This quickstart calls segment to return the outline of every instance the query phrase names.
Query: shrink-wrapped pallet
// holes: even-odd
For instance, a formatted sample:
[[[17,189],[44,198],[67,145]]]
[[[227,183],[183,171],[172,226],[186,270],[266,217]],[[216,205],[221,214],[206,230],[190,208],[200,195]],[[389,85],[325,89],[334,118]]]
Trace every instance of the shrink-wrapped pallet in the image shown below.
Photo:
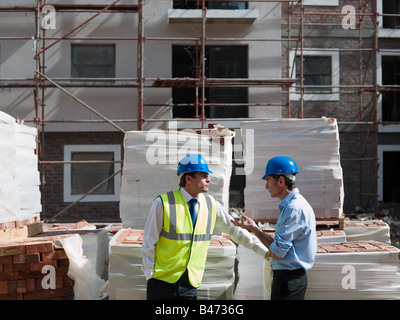
[[[146,292],[147,284],[144,273],[141,269],[142,261],[141,253],[142,237],[143,230],[125,229],[120,229],[110,241],[110,249],[108,284],[108,294],[110,300],[142,300],[146,299]]]
[[[352,299],[356,300],[365,299],[400,299],[400,276],[399,249],[387,244],[375,241],[356,241],[337,244],[320,244],[313,268],[307,273],[308,279],[308,286],[306,294],[306,299]]]
[[[234,272],[234,267],[237,248],[231,241],[221,237],[213,237],[208,250],[204,274],[202,282],[198,289],[198,299],[203,300],[229,300],[233,298],[233,289],[235,277]]]
[[[108,285],[108,293],[110,300],[141,300],[146,299],[147,284],[144,273],[141,269],[142,261],[141,250],[143,231],[135,229],[120,229],[110,242],[110,251]],[[198,289],[198,299],[202,300],[209,299],[231,299],[234,280],[234,262],[236,255],[236,246],[229,240],[219,237],[212,238],[207,256],[206,265],[202,283]]]
[[[238,280],[236,286],[234,294],[234,299],[241,300],[264,300],[263,283],[263,258],[258,254],[253,251],[243,247],[239,244],[237,257],[238,261],[238,272],[237,276]]]
[[[313,267],[307,271],[307,277],[308,281],[305,300],[325,300],[350,299],[354,300],[375,299],[400,299],[400,267],[399,258],[400,250],[388,244],[372,240],[370,241],[359,241],[339,243],[319,243]],[[266,276],[265,287],[266,293],[270,293],[272,274],[269,264],[265,264],[264,269],[264,275]]]
[[[345,220],[344,223],[344,233],[345,231],[347,241],[373,240],[386,243],[391,245],[390,236],[390,230],[389,225],[385,222],[381,220],[359,221],[349,221]]]
[[[37,155],[35,154],[36,144],[36,129],[24,125],[16,122],[14,118],[0,111],[0,223],[7,223],[34,220],[40,216],[41,209],[40,178],[39,176]]]
[[[41,205],[40,178],[38,168],[38,158],[35,153],[36,145],[36,129],[20,124],[16,124],[16,135],[15,139],[16,151],[16,185],[19,192],[20,200],[20,207],[19,220],[25,220],[34,216],[39,215],[42,209]]]
[[[212,173],[209,193],[217,199],[228,211],[229,203],[229,186],[232,167],[232,141],[233,132],[226,129],[220,130],[214,129],[212,130],[202,130],[200,135],[192,131],[188,132],[184,131],[179,132],[171,130],[132,131],[125,133],[124,144],[125,151],[120,198],[120,217],[124,228],[132,228],[143,229],[153,200],[159,195],[179,187],[179,178],[176,173],[178,162],[188,154],[201,154],[206,160]]]
[[[356,241],[354,242],[318,244],[317,253],[313,267],[307,271],[308,282],[305,299],[310,300],[321,300],[350,299],[356,300],[367,299],[400,299],[400,276],[399,249],[387,244],[375,241]],[[266,291],[271,289],[268,286],[272,279],[271,277],[266,283]],[[266,268],[264,273],[272,276],[271,271]]]
[[[20,208],[20,197],[15,179],[16,173],[16,152],[15,139],[16,123],[14,118],[0,111],[0,223],[2,223],[19,220]]]
[[[244,191],[246,214],[256,220],[277,220],[279,211],[278,206],[281,200],[271,197],[265,187],[265,181],[260,178],[264,175],[268,160],[276,156],[288,156],[296,162],[299,172],[296,178],[296,185],[299,189],[301,194],[306,198],[313,208],[317,218],[339,218],[343,211],[344,192],[343,188],[342,169],[340,163],[338,126],[335,119],[323,118],[319,119],[287,119],[241,122],[242,136],[254,135],[254,154],[250,153],[245,155],[246,187]],[[247,144],[251,139],[245,138]]]

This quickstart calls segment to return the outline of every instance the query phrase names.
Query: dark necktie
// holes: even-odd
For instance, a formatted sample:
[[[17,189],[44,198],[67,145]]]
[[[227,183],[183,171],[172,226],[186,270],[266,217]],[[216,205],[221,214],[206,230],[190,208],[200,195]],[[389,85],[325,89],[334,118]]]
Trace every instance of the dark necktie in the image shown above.
[[[189,202],[190,202],[190,207],[189,209],[192,221],[193,226],[194,226],[196,221],[197,215],[196,211],[195,210],[195,206],[197,202],[197,199],[192,198]]]

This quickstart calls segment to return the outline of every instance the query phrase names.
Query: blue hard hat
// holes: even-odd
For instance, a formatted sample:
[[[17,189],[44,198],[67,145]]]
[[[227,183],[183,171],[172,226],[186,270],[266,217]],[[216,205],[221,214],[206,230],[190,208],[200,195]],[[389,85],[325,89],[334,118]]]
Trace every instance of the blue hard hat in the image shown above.
[[[278,156],[269,160],[266,167],[265,174],[262,178],[262,179],[266,179],[267,176],[272,175],[289,173],[292,174],[297,174],[298,172],[297,166],[295,162],[291,158],[284,156]]]
[[[177,174],[184,173],[194,172],[198,171],[202,172],[211,173],[213,172],[209,170],[207,163],[203,157],[200,155],[197,154],[193,155],[189,155],[185,157],[178,163],[177,170]]]

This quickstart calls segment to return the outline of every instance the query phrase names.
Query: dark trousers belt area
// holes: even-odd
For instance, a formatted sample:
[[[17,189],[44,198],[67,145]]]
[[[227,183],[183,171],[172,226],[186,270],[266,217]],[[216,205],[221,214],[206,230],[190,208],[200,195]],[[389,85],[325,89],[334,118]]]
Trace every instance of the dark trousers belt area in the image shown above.
[[[305,274],[305,270],[302,268],[298,268],[300,269],[284,270],[273,270],[274,275],[280,275],[300,276],[304,274]]]

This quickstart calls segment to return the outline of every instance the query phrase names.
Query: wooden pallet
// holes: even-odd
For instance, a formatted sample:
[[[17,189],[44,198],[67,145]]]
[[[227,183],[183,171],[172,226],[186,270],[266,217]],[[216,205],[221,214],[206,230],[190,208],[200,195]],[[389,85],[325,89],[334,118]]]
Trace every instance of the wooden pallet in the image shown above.
[[[316,218],[316,221],[317,229],[321,229],[332,228],[342,230],[344,229],[344,215],[343,213],[341,217],[327,218]],[[269,223],[275,223],[278,221],[275,219],[256,219],[255,222],[257,223],[259,222],[264,223],[268,222]]]

